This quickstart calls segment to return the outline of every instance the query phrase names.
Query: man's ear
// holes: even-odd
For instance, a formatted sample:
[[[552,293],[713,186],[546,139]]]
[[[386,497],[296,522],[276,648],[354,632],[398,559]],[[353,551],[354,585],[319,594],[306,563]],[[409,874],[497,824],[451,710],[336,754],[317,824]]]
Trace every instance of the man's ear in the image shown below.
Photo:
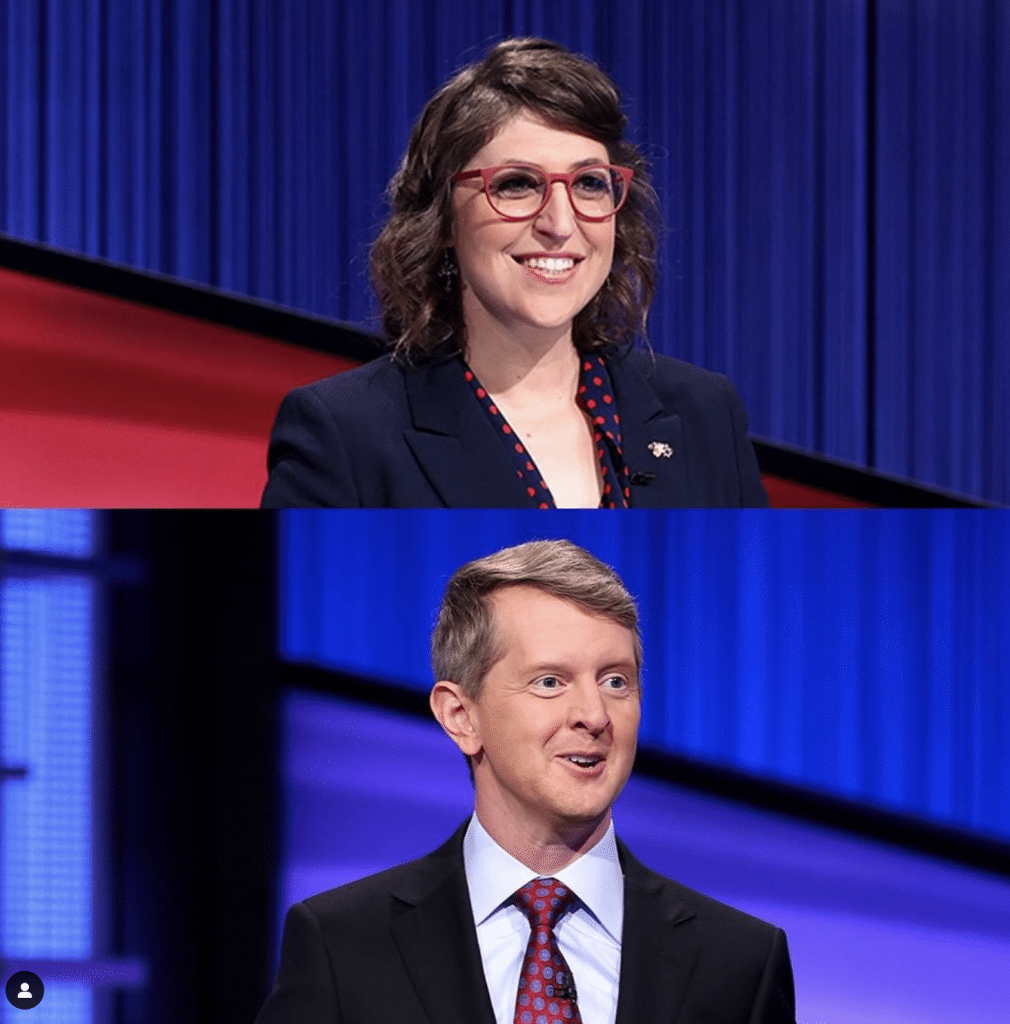
[[[429,701],[433,714],[443,729],[465,755],[474,756],[480,751],[482,746],[477,725],[473,702],[468,699],[459,684],[449,681],[438,681],[431,690]]]

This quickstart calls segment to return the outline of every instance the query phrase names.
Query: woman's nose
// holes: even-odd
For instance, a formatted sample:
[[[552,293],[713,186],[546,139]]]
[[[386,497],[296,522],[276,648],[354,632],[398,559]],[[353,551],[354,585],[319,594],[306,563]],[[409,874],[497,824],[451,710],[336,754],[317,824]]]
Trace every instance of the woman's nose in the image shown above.
[[[549,195],[546,205],[537,216],[534,224],[537,229],[556,237],[567,237],[574,233],[576,224],[576,217],[564,182],[556,181],[549,186]]]

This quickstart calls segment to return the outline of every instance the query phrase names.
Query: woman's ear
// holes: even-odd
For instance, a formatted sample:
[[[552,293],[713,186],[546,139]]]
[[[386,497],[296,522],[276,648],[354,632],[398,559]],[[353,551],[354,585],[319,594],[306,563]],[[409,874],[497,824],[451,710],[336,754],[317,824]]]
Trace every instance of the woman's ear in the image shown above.
[[[476,756],[482,747],[474,704],[465,694],[459,684],[449,681],[438,681],[431,690],[429,701],[433,714],[445,732],[466,756]]]

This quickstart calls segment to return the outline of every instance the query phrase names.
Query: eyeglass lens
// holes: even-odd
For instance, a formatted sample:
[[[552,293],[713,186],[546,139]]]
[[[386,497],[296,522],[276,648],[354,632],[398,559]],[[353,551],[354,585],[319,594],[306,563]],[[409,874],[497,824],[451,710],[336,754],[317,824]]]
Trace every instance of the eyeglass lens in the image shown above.
[[[500,169],[489,181],[488,190],[492,207],[502,215],[515,217],[532,216],[542,206],[547,188],[547,180],[544,174],[534,168],[510,168]],[[605,217],[612,213],[621,203],[624,182],[620,175],[603,166],[585,168],[574,180],[569,191],[575,210],[587,217]]]

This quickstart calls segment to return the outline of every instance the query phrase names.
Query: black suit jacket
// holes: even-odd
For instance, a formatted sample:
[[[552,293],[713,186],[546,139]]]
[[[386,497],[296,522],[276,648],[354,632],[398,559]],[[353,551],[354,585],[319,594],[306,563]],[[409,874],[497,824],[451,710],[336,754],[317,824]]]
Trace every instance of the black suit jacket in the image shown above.
[[[281,963],[275,986],[256,1021],[262,1024],[496,1024],[486,984],[466,882],[461,848],[466,822],[442,847],[421,859],[313,897],[292,907],[286,920]],[[793,981],[785,937],[781,930],[659,876],[643,866],[617,842],[626,884],[617,1024],[794,1024]]]
[[[262,507],[530,507],[531,503],[492,424],[463,379],[457,359],[449,358],[411,368],[387,357],[295,390],[282,403],[272,434],[268,458],[270,476],[262,498]],[[728,378],[671,358],[637,350],[607,362],[622,422],[625,458],[632,474],[632,507],[730,507],[767,505],[741,402]],[[652,452],[653,441],[669,447]]]

